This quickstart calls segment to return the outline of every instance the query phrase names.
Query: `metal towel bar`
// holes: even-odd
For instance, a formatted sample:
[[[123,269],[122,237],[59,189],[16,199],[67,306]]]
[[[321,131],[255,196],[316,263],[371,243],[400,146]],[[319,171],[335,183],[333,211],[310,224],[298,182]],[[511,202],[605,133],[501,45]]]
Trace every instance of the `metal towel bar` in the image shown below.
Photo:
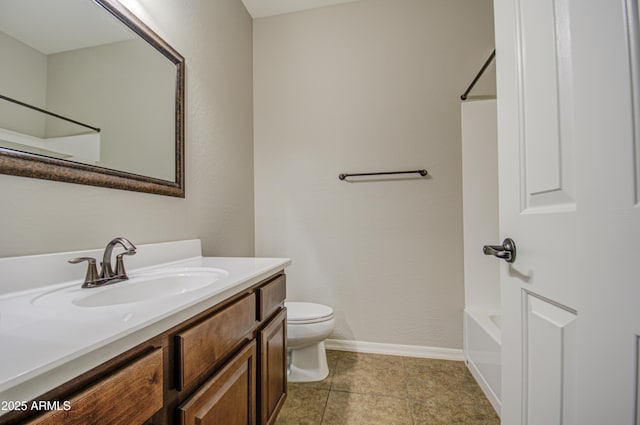
[[[342,174],[338,176],[340,180],[344,180],[349,177],[362,176],[388,175],[399,174],[419,174],[424,177],[428,175],[427,169],[418,169],[420,170],[400,171],[382,172],[364,173]]]
[[[0,99],[17,104],[24,107],[58,118],[95,131],[96,132],[101,132],[100,128],[89,125],[66,117],[37,107],[3,95],[0,95]]]

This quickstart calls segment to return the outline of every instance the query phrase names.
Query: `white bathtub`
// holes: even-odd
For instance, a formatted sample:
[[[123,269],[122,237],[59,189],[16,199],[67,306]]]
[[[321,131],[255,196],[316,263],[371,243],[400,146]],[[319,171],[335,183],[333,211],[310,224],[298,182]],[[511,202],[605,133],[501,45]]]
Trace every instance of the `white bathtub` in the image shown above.
[[[469,369],[498,414],[500,416],[501,398],[501,317],[499,312],[464,311],[464,355]]]

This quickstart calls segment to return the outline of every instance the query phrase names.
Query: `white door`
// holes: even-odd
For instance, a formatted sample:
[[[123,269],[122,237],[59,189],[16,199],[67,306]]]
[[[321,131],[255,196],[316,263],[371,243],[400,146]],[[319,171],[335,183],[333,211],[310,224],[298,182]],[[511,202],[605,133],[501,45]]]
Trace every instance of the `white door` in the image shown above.
[[[495,0],[498,97],[500,240],[509,237],[516,241],[516,260],[511,264],[501,261],[501,290],[503,317],[502,423],[538,425],[570,424],[583,425],[640,425],[638,399],[638,362],[640,326],[640,168],[638,64],[638,0]]]

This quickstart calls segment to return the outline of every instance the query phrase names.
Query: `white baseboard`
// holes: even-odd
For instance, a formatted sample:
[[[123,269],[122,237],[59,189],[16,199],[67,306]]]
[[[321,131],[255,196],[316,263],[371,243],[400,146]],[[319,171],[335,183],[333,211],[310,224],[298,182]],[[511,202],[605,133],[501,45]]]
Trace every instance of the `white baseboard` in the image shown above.
[[[464,360],[463,350],[446,348],[421,346],[392,344],[378,343],[348,340],[327,339],[325,342],[325,348],[332,350],[346,351],[377,354],[394,355],[410,357],[430,358],[460,361]]]

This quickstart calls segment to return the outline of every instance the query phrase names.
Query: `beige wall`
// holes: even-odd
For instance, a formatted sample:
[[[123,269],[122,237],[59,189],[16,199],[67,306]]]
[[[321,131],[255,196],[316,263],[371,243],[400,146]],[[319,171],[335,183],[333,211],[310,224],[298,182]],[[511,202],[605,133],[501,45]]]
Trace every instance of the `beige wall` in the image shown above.
[[[452,348],[462,348],[463,281],[460,95],[493,48],[492,4],[490,0],[371,0],[254,20],[254,70],[256,255],[292,257],[293,265],[289,270],[288,299],[325,303],[335,308],[337,321],[335,338],[360,341]],[[430,179],[349,183],[338,181],[338,173],[424,168],[430,170]]]
[[[0,66],[0,94],[42,108],[46,108],[47,59],[45,55],[0,31],[0,52],[2,52],[2,66]],[[23,133],[38,137],[45,137],[45,116],[30,109],[0,99],[0,128]]]
[[[100,128],[100,160],[96,165],[171,181],[175,181],[175,131],[174,118],[176,67],[160,53],[140,38],[53,54],[48,56],[47,108],[57,113]],[[47,122],[46,137],[54,137],[88,131],[86,129],[51,117]]]
[[[172,0],[136,0],[138,15],[186,58],[186,199],[182,199],[110,189],[10,176],[0,174],[0,224],[0,257],[103,247],[112,237],[123,235],[138,244],[189,238],[202,238],[205,255],[253,255],[254,244],[253,217],[252,82],[252,22],[240,0],[190,0],[189,7]]]

